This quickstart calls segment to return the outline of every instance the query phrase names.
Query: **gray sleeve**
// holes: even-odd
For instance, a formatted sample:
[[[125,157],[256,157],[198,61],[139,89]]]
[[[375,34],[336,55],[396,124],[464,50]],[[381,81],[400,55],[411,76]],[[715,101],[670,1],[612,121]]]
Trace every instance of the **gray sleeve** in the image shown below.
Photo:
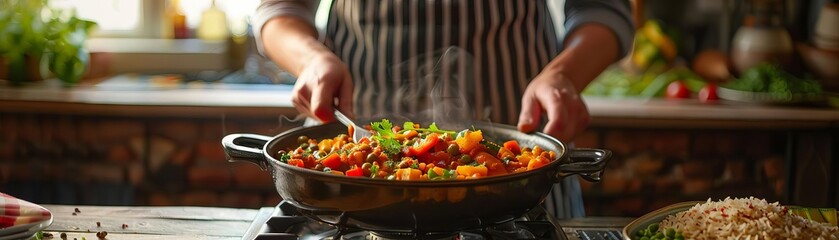
[[[310,24],[314,27],[314,6],[317,6],[317,0],[262,0],[251,20],[253,32],[257,46],[257,48],[261,54],[265,55],[264,52],[261,36],[261,32],[264,24],[275,17],[284,16],[292,16],[301,18]]]
[[[630,6],[628,0],[566,0],[565,7],[565,14],[566,18],[565,23],[566,33],[570,33],[580,26],[587,23],[599,23],[604,25],[611,29],[617,37],[620,49],[620,57],[625,56],[629,51],[634,38],[634,28],[632,21]]]

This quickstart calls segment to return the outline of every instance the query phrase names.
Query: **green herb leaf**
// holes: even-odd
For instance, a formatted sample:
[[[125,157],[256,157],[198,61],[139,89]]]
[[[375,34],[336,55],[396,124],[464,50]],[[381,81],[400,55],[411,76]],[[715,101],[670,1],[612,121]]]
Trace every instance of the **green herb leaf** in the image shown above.
[[[392,156],[396,155],[400,153],[402,149],[402,145],[396,140],[390,138],[386,138],[379,136],[374,136],[374,139],[379,142],[383,148],[384,152],[390,156]]]
[[[280,157],[279,161],[283,163],[287,163],[287,161],[291,158],[291,154],[289,153],[285,152],[281,154],[280,153]]]
[[[485,146],[486,146],[490,153],[494,155],[500,150],[501,146],[493,142],[489,141],[485,140],[487,139],[482,139],[480,143]]]
[[[394,136],[395,135],[392,130],[392,124],[389,120],[385,119],[381,119],[383,120],[379,122],[375,122],[371,123],[371,128],[375,131],[381,136],[390,138]]]
[[[388,161],[383,162],[384,166],[390,169],[394,169],[395,163],[395,162],[391,160],[386,160]]]
[[[370,168],[371,175],[370,176],[371,178],[375,178],[373,177],[377,176],[377,174],[379,170],[379,168],[378,164],[373,164]]]
[[[431,123],[428,128],[428,130],[433,131],[439,131],[441,130],[437,127],[436,123]]]
[[[408,121],[403,124],[403,130],[411,130],[415,129],[414,127],[414,123],[409,121]]]
[[[411,168],[418,169],[419,167],[417,163],[415,161],[411,166]]]

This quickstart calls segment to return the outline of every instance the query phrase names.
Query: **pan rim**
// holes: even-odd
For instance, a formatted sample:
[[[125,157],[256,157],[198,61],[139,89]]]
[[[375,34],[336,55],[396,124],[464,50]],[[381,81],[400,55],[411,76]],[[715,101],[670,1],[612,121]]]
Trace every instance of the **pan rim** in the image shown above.
[[[430,188],[453,187],[460,187],[480,185],[490,185],[499,183],[512,182],[518,180],[527,179],[534,175],[549,173],[555,175],[558,167],[568,156],[569,149],[566,144],[551,136],[542,132],[522,133],[545,139],[555,144],[557,148],[561,153],[547,165],[531,170],[522,172],[482,178],[478,179],[456,180],[419,180],[407,181],[391,180],[362,177],[352,177],[337,175],[305,168],[297,167],[281,162],[272,156],[269,150],[281,139],[290,135],[314,128],[326,128],[332,125],[341,125],[333,122],[314,126],[302,126],[293,128],[286,131],[275,136],[263,146],[263,154],[275,171],[278,167],[284,170],[290,171],[296,174],[306,176],[316,176],[322,179],[346,184],[382,186],[404,188]],[[475,122],[481,125],[491,126],[494,128],[519,131],[517,129],[509,125],[497,123],[485,122]]]

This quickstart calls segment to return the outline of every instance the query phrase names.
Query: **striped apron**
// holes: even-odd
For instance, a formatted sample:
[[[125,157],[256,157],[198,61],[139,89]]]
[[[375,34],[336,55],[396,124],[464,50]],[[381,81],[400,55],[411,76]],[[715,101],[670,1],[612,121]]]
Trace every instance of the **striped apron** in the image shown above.
[[[521,97],[528,84],[558,53],[559,44],[546,1],[498,0],[322,0],[316,15],[316,23],[323,41],[333,52],[347,64],[353,77],[355,114],[364,119],[375,119],[383,117],[442,122],[460,119],[475,119],[516,125],[521,105]],[[584,214],[577,178],[571,177],[553,189],[545,207],[559,217],[580,217]]]

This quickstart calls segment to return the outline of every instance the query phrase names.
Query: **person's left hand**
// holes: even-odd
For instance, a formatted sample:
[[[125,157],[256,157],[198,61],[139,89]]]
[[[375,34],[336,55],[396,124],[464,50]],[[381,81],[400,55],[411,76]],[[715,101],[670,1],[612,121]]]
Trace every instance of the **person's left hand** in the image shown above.
[[[543,130],[543,132],[559,139],[564,142],[570,141],[576,136],[583,132],[590,122],[590,116],[586,106],[572,82],[572,81],[560,73],[547,72],[543,72],[538,75],[530,82],[525,91],[522,100],[522,110],[519,117],[518,129],[523,132],[533,132],[539,126],[543,112],[547,113],[547,117],[548,121]]]

